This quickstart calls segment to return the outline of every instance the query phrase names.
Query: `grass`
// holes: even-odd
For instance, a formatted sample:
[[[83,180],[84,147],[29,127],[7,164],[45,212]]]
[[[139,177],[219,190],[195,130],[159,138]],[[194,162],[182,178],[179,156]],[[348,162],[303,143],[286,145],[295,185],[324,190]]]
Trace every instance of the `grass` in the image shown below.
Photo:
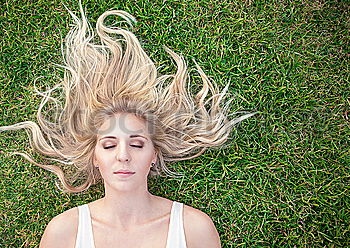
[[[197,159],[174,164],[174,168],[187,173],[184,179],[156,178],[150,182],[150,191],[155,194],[177,200],[202,210],[212,217],[220,234],[223,247],[350,247],[349,152],[350,85],[349,80],[349,3],[345,1],[216,1],[212,0],[174,1],[84,1],[89,18],[93,21],[108,8],[125,9],[138,19],[135,32],[141,40],[148,54],[168,71],[173,69],[171,61],[162,49],[163,44],[184,55],[191,67],[193,58],[221,87],[231,81],[230,92],[237,100],[236,110],[258,111],[260,113],[239,125],[234,133],[234,139],[225,147],[219,150],[210,150]],[[32,93],[35,79],[39,78],[36,83],[41,89],[54,84],[62,73],[52,65],[60,62],[60,44],[69,27],[70,19],[60,1],[24,1],[3,0],[0,4],[0,26],[3,34],[0,40],[0,126],[35,119],[35,114],[40,98]],[[0,187],[1,191],[0,214],[0,244],[5,247],[37,247],[45,226],[52,217],[70,208],[99,198],[103,193],[101,185],[94,187],[84,194],[63,194],[54,186],[55,177],[17,157],[7,156],[12,150],[30,151],[25,132],[0,133]],[[65,4],[72,10],[77,11],[77,2],[65,0]]]

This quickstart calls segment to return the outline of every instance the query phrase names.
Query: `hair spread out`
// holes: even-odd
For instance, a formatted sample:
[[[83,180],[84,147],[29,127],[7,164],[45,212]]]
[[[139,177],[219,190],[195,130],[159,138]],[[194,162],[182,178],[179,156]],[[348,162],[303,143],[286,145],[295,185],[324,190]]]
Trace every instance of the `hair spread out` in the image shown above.
[[[167,168],[165,162],[183,160],[198,156],[208,148],[220,146],[225,142],[235,124],[253,115],[247,114],[230,121],[227,117],[230,101],[223,103],[228,87],[221,91],[210,81],[200,67],[196,64],[202,83],[201,89],[193,96],[189,88],[187,68],[183,58],[166,47],[165,49],[174,60],[178,69],[174,75],[159,75],[155,65],[148,56],[133,33],[120,27],[118,23],[111,26],[105,25],[105,19],[112,16],[123,19],[131,28],[136,19],[127,12],[115,10],[107,11],[97,19],[96,30],[92,30],[80,4],[81,19],[69,11],[75,22],[75,26],[67,35],[65,41],[63,67],[65,71],[63,80],[50,90],[40,93],[43,98],[37,113],[37,122],[26,121],[9,126],[0,127],[0,131],[9,130],[26,129],[30,131],[29,137],[31,146],[46,158],[57,163],[41,164],[24,153],[18,153],[33,163],[56,174],[61,182],[63,190],[70,192],[80,192],[87,189],[101,179],[100,173],[93,165],[94,150],[97,138],[97,130],[107,118],[119,113],[132,113],[146,121],[151,128],[150,133],[157,155],[157,162],[153,174],[178,175]],[[55,110],[45,111],[45,106],[54,103]],[[59,89],[62,97],[56,98],[51,95]]]

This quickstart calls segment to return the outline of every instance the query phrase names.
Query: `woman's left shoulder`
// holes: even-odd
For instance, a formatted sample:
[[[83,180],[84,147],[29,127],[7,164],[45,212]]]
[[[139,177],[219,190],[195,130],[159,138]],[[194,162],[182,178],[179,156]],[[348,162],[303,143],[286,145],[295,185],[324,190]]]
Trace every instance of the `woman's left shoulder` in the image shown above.
[[[215,226],[211,218],[207,214],[200,210],[189,206],[184,204],[183,216],[184,220],[184,227],[186,239],[187,247],[192,248],[200,247],[203,248],[207,247],[213,248],[217,248],[221,247],[219,235]],[[202,245],[205,244],[205,246]]]

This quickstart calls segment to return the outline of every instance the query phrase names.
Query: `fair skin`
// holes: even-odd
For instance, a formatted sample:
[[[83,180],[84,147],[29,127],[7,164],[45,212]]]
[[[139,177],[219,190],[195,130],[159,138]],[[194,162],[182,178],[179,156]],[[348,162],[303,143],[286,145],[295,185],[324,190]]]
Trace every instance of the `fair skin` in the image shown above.
[[[147,123],[132,114],[120,113],[109,119],[99,128],[97,143],[95,149],[94,165],[98,167],[104,181],[105,191],[105,197],[88,204],[91,215],[94,240],[96,248],[165,248],[166,244],[172,201],[153,195],[148,191],[147,178],[151,164],[156,162],[156,153],[147,127]],[[184,205],[183,219],[187,248],[221,248],[218,232],[209,216],[197,209]],[[78,208],[73,208],[53,218],[46,228],[40,244],[40,248],[74,248],[78,226]],[[124,169],[124,173],[117,172]],[[131,174],[124,174],[127,170]]]

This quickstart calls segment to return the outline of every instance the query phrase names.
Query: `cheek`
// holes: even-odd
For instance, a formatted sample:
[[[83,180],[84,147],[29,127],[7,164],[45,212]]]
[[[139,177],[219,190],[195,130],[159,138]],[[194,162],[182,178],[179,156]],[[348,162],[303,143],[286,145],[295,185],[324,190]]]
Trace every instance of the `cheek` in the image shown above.
[[[138,166],[145,169],[146,170],[150,168],[151,167],[151,163],[153,162],[155,157],[153,152],[151,151],[146,151],[148,152],[140,153],[135,154],[134,158],[134,162],[136,162]]]
[[[105,151],[106,150],[98,149],[98,147],[95,151],[94,158],[94,163],[100,167],[109,162],[112,158],[112,154]]]

